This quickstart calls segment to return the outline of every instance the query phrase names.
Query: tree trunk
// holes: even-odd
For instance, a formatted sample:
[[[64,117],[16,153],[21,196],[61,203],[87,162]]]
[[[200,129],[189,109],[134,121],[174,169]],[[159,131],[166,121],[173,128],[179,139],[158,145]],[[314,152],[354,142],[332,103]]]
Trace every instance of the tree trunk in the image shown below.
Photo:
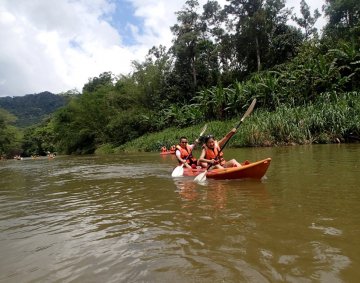
[[[257,64],[257,71],[259,72],[261,69],[260,51],[258,39],[257,35],[255,38],[256,48]]]
[[[192,72],[193,80],[194,88],[196,91],[197,85],[196,71],[195,64],[195,58],[192,58]]]

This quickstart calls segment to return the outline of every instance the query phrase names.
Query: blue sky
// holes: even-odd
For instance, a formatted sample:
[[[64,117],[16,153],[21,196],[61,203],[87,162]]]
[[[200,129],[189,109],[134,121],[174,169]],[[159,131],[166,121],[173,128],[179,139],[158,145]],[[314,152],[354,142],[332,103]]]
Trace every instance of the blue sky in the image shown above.
[[[123,43],[126,45],[132,45],[136,44],[136,40],[133,38],[129,24],[131,24],[139,28],[139,32],[141,33],[145,32],[142,29],[144,22],[142,18],[135,16],[135,10],[133,6],[130,2],[124,1],[119,1],[116,5],[115,11],[114,11],[112,19],[109,21],[113,27],[117,29],[123,38]]]
[[[55,93],[59,93],[75,88],[81,91],[83,85],[92,77],[98,76],[102,72],[110,71],[117,75],[131,73],[131,64],[132,60],[143,61],[149,49],[153,46],[163,45],[170,46],[172,38],[170,27],[176,23],[176,17],[174,13],[183,7],[185,0],[58,0],[54,1],[44,0],[0,0],[0,36],[1,40],[0,49],[0,96],[16,96],[39,92],[47,90]],[[287,7],[295,7],[294,11],[299,15],[299,6],[300,0],[287,0]],[[312,9],[319,8],[324,4],[325,0],[307,0]],[[322,18],[318,23],[319,28],[326,22]],[[222,6],[227,0],[217,0]],[[206,0],[199,0],[200,5],[206,4]]]

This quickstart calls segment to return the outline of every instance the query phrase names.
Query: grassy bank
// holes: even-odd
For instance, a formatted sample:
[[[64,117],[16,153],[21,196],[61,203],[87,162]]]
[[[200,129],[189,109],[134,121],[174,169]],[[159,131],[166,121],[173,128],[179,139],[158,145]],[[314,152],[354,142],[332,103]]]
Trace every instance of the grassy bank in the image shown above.
[[[232,147],[271,146],[301,144],[350,142],[358,140],[360,136],[360,94],[356,92],[344,94],[338,94],[334,92],[322,96],[316,103],[300,107],[292,108],[284,105],[271,112],[260,109],[255,109],[251,116],[247,118],[240,127],[238,132],[232,139],[228,145]],[[125,144],[115,149],[109,145],[105,145],[99,148],[96,153],[111,153],[125,151],[131,152],[136,151],[159,151],[160,147],[164,145],[168,147],[177,143],[180,136],[187,136],[190,142],[195,140],[200,132],[203,125],[199,125],[180,129],[176,128],[170,128],[158,133],[148,134]],[[208,122],[208,127],[206,134],[212,134],[219,139],[223,136],[233,127],[237,124],[241,117],[237,117],[227,121],[216,121]]]

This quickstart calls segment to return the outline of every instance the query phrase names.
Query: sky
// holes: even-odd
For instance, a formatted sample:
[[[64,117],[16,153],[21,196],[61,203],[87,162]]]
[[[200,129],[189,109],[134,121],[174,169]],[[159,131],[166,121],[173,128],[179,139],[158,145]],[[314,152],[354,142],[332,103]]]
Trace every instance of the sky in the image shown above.
[[[169,28],[177,22],[175,12],[181,10],[186,0],[30,0],[0,0],[0,97],[9,96],[19,96],[46,91],[57,93],[75,89],[81,92],[83,85],[91,78],[98,76],[102,73],[110,71],[115,75],[128,74],[132,71],[131,62],[135,60],[142,62],[151,47],[162,45],[169,47],[173,38]],[[306,0],[313,11],[317,7],[320,12],[325,0]],[[299,15],[300,0],[287,0],[287,7],[294,7],[294,12]],[[322,18],[317,21],[317,27],[321,29],[326,20]],[[200,6],[204,5],[208,0],[199,0]],[[224,5],[227,0],[218,0],[219,4]]]

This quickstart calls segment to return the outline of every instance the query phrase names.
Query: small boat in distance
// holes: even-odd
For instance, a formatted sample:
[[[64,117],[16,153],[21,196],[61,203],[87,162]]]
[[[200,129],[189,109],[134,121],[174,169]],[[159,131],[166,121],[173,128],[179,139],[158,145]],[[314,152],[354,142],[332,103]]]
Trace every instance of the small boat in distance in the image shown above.
[[[160,155],[166,155],[171,154],[175,154],[175,151],[171,151],[170,150],[166,151],[160,152]]]
[[[167,149],[165,146],[161,147],[161,150],[160,155],[176,154],[175,153],[176,149],[175,145],[173,145],[169,148],[171,149]]]

